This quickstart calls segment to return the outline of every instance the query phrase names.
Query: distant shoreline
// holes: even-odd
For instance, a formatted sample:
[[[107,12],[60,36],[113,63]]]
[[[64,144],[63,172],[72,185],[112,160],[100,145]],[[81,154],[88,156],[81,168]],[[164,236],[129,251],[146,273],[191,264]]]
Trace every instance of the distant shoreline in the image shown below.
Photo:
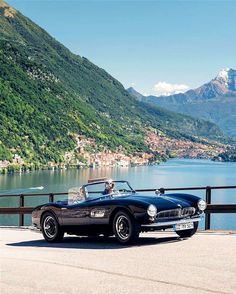
[[[168,161],[175,160],[200,160],[212,162],[224,163],[228,162],[232,163],[236,161],[230,160],[223,160],[215,158],[191,158],[183,157],[179,158],[175,157],[177,158],[170,158],[156,162],[149,163],[143,164],[130,164],[125,166],[117,165],[119,164],[110,165],[84,166],[73,166],[75,165],[69,166],[71,165],[57,166],[50,167],[48,166],[44,166],[36,168],[26,168],[7,171],[7,167],[3,173],[0,167],[0,175],[26,174],[38,171],[56,171],[77,170],[85,170],[90,169],[94,170],[102,168],[126,168],[144,166],[153,166],[161,164]]]
[[[137,164],[131,164],[123,166],[121,165],[116,164],[112,165],[107,165],[83,166],[76,166],[72,165],[58,166],[49,167],[29,168],[18,168],[15,170],[13,169],[9,171],[5,167],[3,172],[0,167],[0,175],[4,175],[19,174],[23,173],[25,174],[37,171],[51,171],[66,170],[70,170],[74,169],[78,170],[87,169],[93,169],[110,167],[111,168],[116,168],[133,167],[151,165],[158,165],[162,162],[164,162],[167,160],[162,160],[164,161],[159,161],[155,163]]]

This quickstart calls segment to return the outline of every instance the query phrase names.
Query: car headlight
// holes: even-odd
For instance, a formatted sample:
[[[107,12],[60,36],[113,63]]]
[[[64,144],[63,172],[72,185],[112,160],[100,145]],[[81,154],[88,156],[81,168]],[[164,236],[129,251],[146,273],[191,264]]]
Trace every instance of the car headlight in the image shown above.
[[[206,201],[205,201],[202,199],[201,198],[198,202],[198,208],[200,211],[204,211],[206,209],[207,205]]]
[[[157,209],[155,205],[152,204],[148,206],[147,212],[150,217],[155,217],[157,213]]]

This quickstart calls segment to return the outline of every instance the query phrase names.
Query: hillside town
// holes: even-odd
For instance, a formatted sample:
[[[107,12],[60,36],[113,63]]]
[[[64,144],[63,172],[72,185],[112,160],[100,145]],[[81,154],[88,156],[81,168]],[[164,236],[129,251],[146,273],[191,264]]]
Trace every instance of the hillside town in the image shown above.
[[[69,152],[65,152],[64,161],[59,164],[54,162],[49,162],[44,166],[40,166],[40,169],[77,168],[90,168],[111,166],[114,167],[123,167],[144,165],[151,164],[157,164],[170,158],[192,158],[211,159],[217,157],[219,154],[224,152],[229,146],[224,144],[204,142],[200,143],[170,138],[160,131],[147,131],[145,140],[150,152],[137,152],[133,154],[126,154],[122,146],[119,146],[114,152],[105,147],[99,147],[96,143],[95,139],[87,138],[82,135],[75,135],[76,146],[75,149]],[[5,160],[0,160],[0,173],[5,173],[18,171],[19,172],[33,170],[35,168],[26,164],[21,156],[15,153],[12,162]]]
[[[154,131],[148,131],[147,133],[146,140],[147,144],[152,151],[157,152],[161,155],[170,157],[185,158],[193,158],[210,159],[215,156],[221,153],[229,147],[229,145],[218,143],[210,143],[207,141],[201,143],[189,141],[174,139],[166,137],[162,132]]]

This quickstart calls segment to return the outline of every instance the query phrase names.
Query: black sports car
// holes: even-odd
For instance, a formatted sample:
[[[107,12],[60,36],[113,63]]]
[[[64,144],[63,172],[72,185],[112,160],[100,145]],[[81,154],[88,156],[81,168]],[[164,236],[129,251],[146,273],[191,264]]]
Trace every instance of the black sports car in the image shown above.
[[[133,243],[138,239],[140,232],[144,232],[172,228],[181,237],[191,237],[197,230],[201,215],[206,208],[206,202],[202,199],[193,195],[177,193],[169,194],[162,194],[158,192],[151,196],[138,194],[131,187],[127,181],[118,181],[105,178],[101,179],[91,180],[80,188],[73,188],[69,190],[68,196],[67,200],[44,204],[35,208],[32,213],[32,222],[34,226],[41,230],[46,241],[51,242],[55,242],[62,241],[65,232],[69,234],[85,236],[100,235],[108,236],[115,235],[118,241],[123,244]]]

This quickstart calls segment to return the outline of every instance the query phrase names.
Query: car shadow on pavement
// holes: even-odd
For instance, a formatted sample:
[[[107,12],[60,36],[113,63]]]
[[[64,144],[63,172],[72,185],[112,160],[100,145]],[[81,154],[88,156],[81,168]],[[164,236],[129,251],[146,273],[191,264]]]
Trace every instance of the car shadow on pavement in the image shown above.
[[[22,247],[30,247],[53,248],[58,248],[89,249],[123,249],[129,247],[135,247],[153,245],[163,245],[167,243],[179,242],[183,240],[176,236],[156,238],[152,237],[140,237],[138,241],[133,245],[125,246],[118,243],[114,237],[76,237],[65,237],[63,242],[57,243],[47,243],[44,239],[40,240],[24,241],[14,243],[10,243],[6,244],[7,246]]]

